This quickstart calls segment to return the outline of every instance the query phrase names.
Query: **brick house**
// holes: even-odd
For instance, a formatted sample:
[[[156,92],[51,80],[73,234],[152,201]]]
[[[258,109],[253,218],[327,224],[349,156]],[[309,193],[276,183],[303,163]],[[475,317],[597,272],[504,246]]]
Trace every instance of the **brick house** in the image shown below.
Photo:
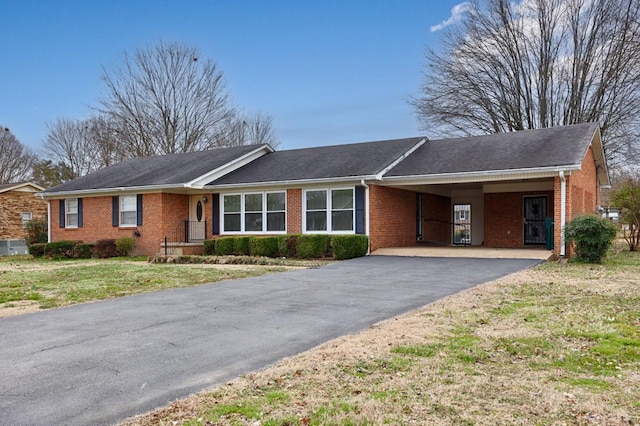
[[[556,255],[565,256],[565,246],[561,230],[565,223],[581,213],[596,213],[600,202],[600,188],[610,184],[598,124],[589,123],[554,128],[442,140],[429,140],[424,137],[278,151],[267,145],[227,148],[201,152],[131,159],[39,193],[50,204],[50,241],[65,239],[88,241],[134,235],[137,239],[137,253],[150,254],[163,251],[166,245],[177,246],[183,254],[203,252],[202,240],[224,235],[274,235],[290,233],[365,234],[370,237],[370,248],[411,246],[419,244],[464,244],[514,248],[529,246],[552,247]]]
[[[26,234],[26,224],[33,219],[38,219],[45,220],[47,211],[47,203],[33,195],[45,189],[37,184],[27,182],[15,183],[0,184],[0,255],[21,254],[27,254],[27,248],[25,240]]]

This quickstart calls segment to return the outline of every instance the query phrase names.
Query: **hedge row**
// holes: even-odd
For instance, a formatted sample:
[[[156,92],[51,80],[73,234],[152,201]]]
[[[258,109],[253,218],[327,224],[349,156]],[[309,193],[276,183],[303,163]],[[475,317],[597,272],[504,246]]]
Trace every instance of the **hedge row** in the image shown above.
[[[91,258],[107,258],[128,255],[135,245],[135,240],[130,237],[123,237],[118,239],[110,239],[100,240],[95,243],[85,243],[81,241],[76,241],[64,240],[48,243],[38,243],[29,245],[29,253],[34,257],[47,257],[55,259],[70,258],[86,259]]]
[[[242,236],[236,237],[222,237],[212,240],[204,240],[204,255],[229,256],[227,255],[248,256],[281,257],[307,259],[328,257],[332,248],[334,259],[347,259],[366,255],[368,247],[368,238],[363,235],[312,235],[290,234],[292,235],[257,237]]]

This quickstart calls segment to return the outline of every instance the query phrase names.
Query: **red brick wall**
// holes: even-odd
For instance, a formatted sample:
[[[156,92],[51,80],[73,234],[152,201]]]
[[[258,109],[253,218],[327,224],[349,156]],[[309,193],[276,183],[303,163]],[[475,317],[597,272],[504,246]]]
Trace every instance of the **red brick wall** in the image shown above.
[[[416,244],[416,228],[415,224],[416,210],[416,192],[374,185],[369,185],[370,215],[370,246],[371,251],[384,247],[395,247],[412,246]]]
[[[136,227],[112,227],[112,196],[94,197],[83,197],[83,228],[59,228],[59,199],[51,200],[51,235],[52,241],[65,240],[78,240],[86,242],[95,242],[102,239],[114,239],[132,236],[135,229],[142,235],[136,238],[136,247],[133,254],[138,255],[151,255],[159,252],[165,236],[171,233],[179,221],[187,219],[188,215],[188,196],[179,194],[167,194],[156,193],[143,195],[143,225]]]
[[[583,214],[593,214],[601,196],[599,185],[597,179],[597,173],[593,151],[591,146],[585,155],[580,170],[571,172],[566,178],[566,211],[565,218],[567,223],[577,216]],[[554,181],[554,198],[558,207],[554,217],[555,228],[554,229],[554,253],[559,256],[560,253],[562,232],[561,225],[561,213],[560,209],[561,197],[561,180],[557,176]],[[572,255],[570,247],[564,255]]]
[[[302,216],[303,212],[302,199],[302,189],[297,188],[295,189],[288,189],[286,192],[286,208],[287,206],[286,228],[288,234],[298,234],[302,233]]]
[[[433,242],[451,244],[451,227],[450,223],[452,218],[451,209],[451,198],[432,194],[422,193],[423,205],[423,240]]]
[[[524,226],[524,196],[545,195],[548,197],[548,207],[547,216],[552,216],[554,209],[554,196],[553,192],[547,191],[537,191],[533,192],[484,193],[484,245],[490,247],[499,247],[512,248],[524,246],[523,230]]]

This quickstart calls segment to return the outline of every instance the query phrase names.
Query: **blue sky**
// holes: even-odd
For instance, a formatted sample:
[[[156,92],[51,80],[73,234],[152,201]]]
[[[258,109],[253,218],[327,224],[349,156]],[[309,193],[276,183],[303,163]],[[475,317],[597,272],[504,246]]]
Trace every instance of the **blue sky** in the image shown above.
[[[102,66],[111,67],[120,64],[124,52],[153,45],[158,41],[179,41],[199,49],[204,57],[214,60],[224,73],[227,87],[235,104],[248,112],[259,111],[272,116],[275,131],[284,149],[405,137],[423,134],[407,99],[418,92],[425,63],[425,46],[437,48],[442,28],[464,8],[461,0],[348,0],[334,1],[218,0],[154,0],[80,0],[76,1],[0,0],[2,27],[0,34],[0,123],[11,130],[23,144],[39,151],[46,134],[46,123],[59,118],[87,118],[102,88],[100,78]]]

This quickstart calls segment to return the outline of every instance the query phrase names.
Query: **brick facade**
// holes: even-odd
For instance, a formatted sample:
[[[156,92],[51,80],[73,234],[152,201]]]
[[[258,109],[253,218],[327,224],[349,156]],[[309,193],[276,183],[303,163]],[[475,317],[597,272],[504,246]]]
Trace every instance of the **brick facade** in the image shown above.
[[[581,166],[580,170],[571,172],[571,174],[565,177],[566,195],[566,206],[565,217],[566,223],[570,222],[573,218],[582,214],[592,214],[596,213],[596,207],[600,200],[601,195],[599,183],[597,179],[597,171],[592,148],[590,147],[587,152]],[[559,256],[560,252],[562,234],[561,223],[561,210],[560,206],[561,198],[561,180],[559,176],[554,179],[554,198],[558,207],[554,215],[554,253]],[[571,255],[570,247],[565,247],[565,255]]]
[[[393,247],[412,246],[416,244],[416,192],[374,185],[369,185],[370,191],[370,251],[385,247]]]
[[[0,240],[23,240],[26,236],[26,230],[23,226],[22,221],[22,213],[30,212],[32,215],[32,219],[36,219],[45,220],[47,213],[47,203],[41,199],[36,197],[32,191],[18,190],[12,190],[0,193]]]
[[[59,221],[59,200],[51,200],[51,241],[74,240],[88,242],[94,242],[104,239],[115,239],[133,236],[134,231],[138,231],[141,237],[136,237],[136,246],[133,255],[149,255],[159,252],[165,236],[169,236],[180,222],[188,218],[189,207],[188,205],[189,199],[188,195],[176,194],[151,193],[143,195],[143,217],[142,225],[133,227],[112,226],[112,196],[90,197],[83,197],[83,226],[78,228],[60,228]]]
[[[554,207],[555,203],[554,198],[554,193],[550,191],[532,191],[524,192],[484,193],[484,245],[489,247],[508,248],[516,248],[524,246],[524,198],[527,196],[546,196],[548,201],[546,217],[553,217]]]
[[[422,193],[423,215],[421,219],[423,222],[423,241],[446,244],[451,244],[451,222],[452,218],[451,205],[451,198],[432,194]]]
[[[286,215],[286,225],[287,233],[292,234],[298,234],[302,233],[302,216],[303,212],[302,197],[302,189],[298,188],[293,189],[288,189],[286,192],[286,206],[287,210]]]

